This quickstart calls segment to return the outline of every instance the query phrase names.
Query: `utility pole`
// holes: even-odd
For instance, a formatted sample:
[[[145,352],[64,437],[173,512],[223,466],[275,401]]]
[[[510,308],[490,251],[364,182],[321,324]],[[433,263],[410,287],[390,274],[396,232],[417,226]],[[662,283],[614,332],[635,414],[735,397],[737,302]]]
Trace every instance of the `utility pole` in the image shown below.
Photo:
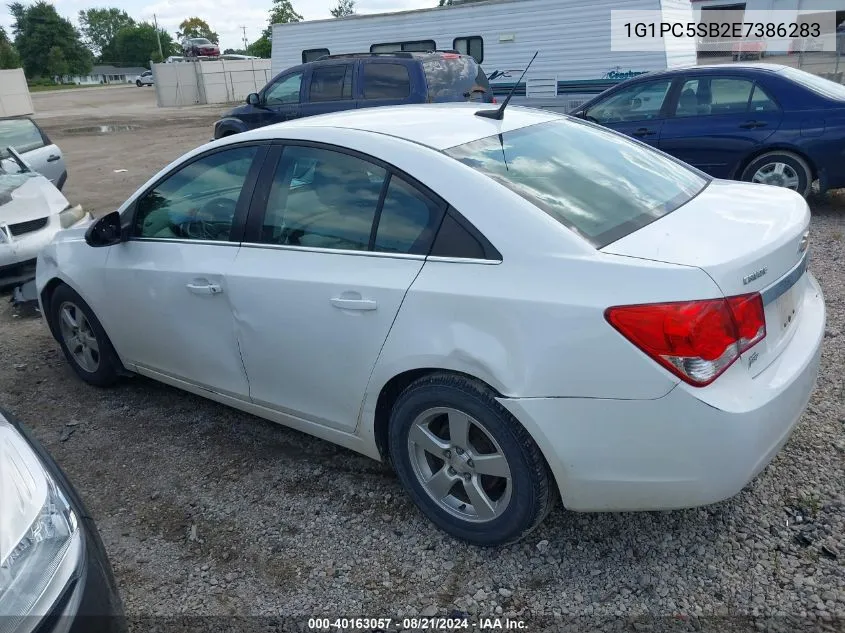
[[[154,22],[156,33],[160,57],[164,60],[160,36],[160,32],[157,23],[157,19],[154,13]]]
[[[246,26],[240,26],[240,27],[243,31],[243,38],[244,50],[246,53],[246,51],[248,47],[248,42],[246,34]]]

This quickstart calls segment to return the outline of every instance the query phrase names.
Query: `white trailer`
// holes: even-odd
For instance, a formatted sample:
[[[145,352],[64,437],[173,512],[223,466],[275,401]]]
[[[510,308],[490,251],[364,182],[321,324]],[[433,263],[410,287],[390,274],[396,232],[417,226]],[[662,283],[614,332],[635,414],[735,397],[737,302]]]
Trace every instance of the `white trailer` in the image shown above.
[[[611,52],[611,9],[658,11],[672,21],[692,21],[693,15],[690,0],[595,0],[590,3],[579,0],[488,0],[448,6],[383,14],[358,15],[341,18],[274,25],[272,33],[272,74],[328,54],[374,52],[444,50],[451,49],[475,56],[489,76],[498,70],[507,73],[492,80],[495,95],[506,94],[537,50],[539,55],[515,93],[514,102],[566,110],[621,80],[640,73],[696,63],[695,42],[689,39],[651,52]]]

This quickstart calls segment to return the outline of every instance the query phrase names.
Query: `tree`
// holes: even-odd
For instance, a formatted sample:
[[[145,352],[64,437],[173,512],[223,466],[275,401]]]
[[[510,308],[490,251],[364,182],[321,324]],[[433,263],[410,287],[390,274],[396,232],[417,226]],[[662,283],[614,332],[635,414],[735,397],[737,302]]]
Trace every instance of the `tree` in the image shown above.
[[[117,8],[92,8],[85,10],[80,10],[78,16],[81,31],[84,37],[85,42],[95,55],[100,55],[105,48],[113,41],[120,29],[129,26],[135,26],[135,20],[124,11]]]
[[[32,78],[49,75],[48,61],[54,48],[59,49],[66,65],[66,74],[79,75],[86,75],[91,69],[93,58],[91,51],[82,43],[79,33],[69,21],[58,15],[54,6],[44,0],[40,0],[33,5],[25,6],[18,2],[9,5],[10,12],[14,18],[13,31],[15,38],[15,46],[21,59],[27,77]],[[53,54],[53,62],[58,59],[57,54]]]
[[[298,14],[293,7],[291,0],[273,0],[273,5],[269,13],[269,23],[262,33],[262,37],[248,46],[248,54],[263,58],[267,58],[271,57],[272,44],[272,25],[277,24],[292,23],[299,22],[303,19],[302,15]]]
[[[355,8],[356,0],[338,0],[336,6],[330,10],[331,15],[336,18],[349,16],[355,14]]]
[[[303,19],[302,15],[298,14],[292,6],[291,0],[273,0],[273,5],[270,11],[270,25],[276,24],[291,23],[299,22]]]
[[[21,67],[20,58],[12,44],[9,40],[4,28],[0,27],[0,70],[17,68]]]
[[[52,77],[64,78],[68,73],[68,65],[65,59],[63,51],[60,47],[55,46],[50,49],[47,58],[47,73]]]
[[[124,27],[118,31],[112,42],[104,48],[102,58],[104,62],[129,66],[148,66],[150,60],[157,62],[163,61],[162,55],[159,55],[158,42],[155,26],[145,21],[136,25]],[[165,57],[173,53],[175,45],[170,34],[159,28],[158,36],[161,42],[162,52]]]
[[[271,42],[269,38],[263,36],[249,45],[245,54],[261,58],[271,58]]]
[[[216,44],[220,41],[217,33],[212,31],[208,23],[198,17],[192,17],[184,20],[179,26],[178,38],[205,38]]]

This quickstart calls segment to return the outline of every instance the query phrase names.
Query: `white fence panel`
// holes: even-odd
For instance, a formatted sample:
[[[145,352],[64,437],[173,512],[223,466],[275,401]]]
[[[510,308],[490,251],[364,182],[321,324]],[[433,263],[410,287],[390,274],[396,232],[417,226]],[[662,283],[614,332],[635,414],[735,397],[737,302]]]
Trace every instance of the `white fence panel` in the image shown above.
[[[152,69],[157,99],[158,107],[168,107],[194,105],[202,103],[194,64],[161,63],[152,65]]]
[[[34,114],[34,109],[23,70],[19,68],[8,70],[0,70],[0,117],[8,117]]]
[[[158,106],[163,107],[200,104],[224,104],[244,101],[249,93],[257,92],[267,84],[271,77],[270,59],[257,59],[255,60],[229,60],[155,64],[153,70],[158,98]]]

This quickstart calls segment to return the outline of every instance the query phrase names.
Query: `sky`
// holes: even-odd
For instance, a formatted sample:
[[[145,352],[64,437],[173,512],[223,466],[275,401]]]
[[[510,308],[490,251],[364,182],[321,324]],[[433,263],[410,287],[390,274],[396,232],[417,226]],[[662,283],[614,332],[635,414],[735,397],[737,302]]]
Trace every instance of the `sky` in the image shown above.
[[[52,0],[59,14],[69,19],[78,27],[77,15],[80,10],[95,7],[119,7],[138,21],[152,21],[154,13],[160,26],[172,34],[176,32],[181,21],[188,17],[198,16],[208,22],[211,28],[219,34],[221,48],[242,49],[244,33],[241,27],[245,25],[247,41],[251,42],[257,39],[267,24],[271,0],[215,0],[199,3],[192,0]],[[356,0],[356,13],[363,14],[396,11],[436,6],[438,0]],[[330,18],[329,10],[336,4],[336,0],[292,0],[293,8],[307,20]],[[6,11],[6,1],[0,5],[0,24],[10,34],[13,19]]]

